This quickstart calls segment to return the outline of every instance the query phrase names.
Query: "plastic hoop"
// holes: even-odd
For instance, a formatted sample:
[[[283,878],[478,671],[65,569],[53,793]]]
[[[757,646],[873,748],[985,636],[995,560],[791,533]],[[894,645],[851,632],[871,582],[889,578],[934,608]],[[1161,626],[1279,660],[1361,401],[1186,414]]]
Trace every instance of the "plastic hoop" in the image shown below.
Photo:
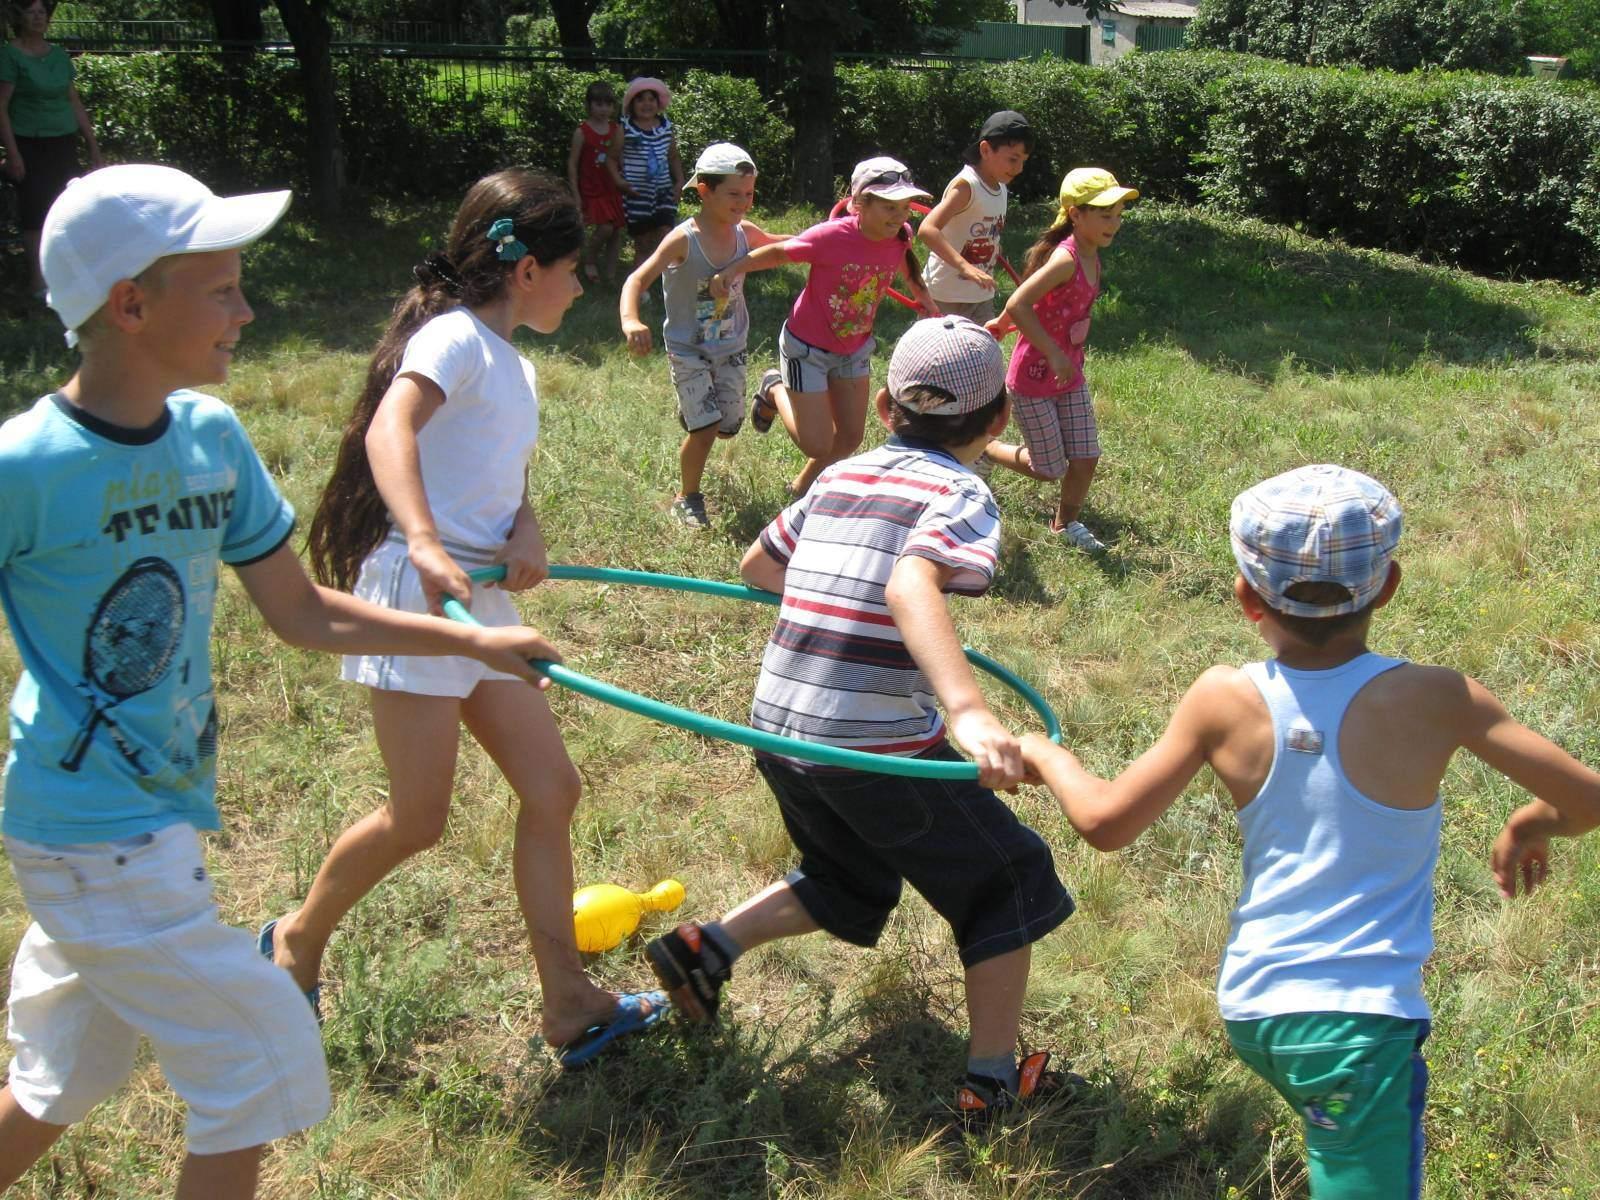
[[[792,738],[728,722],[631,692],[546,660],[531,660],[535,669],[566,688],[615,707],[689,731],[790,758],[849,769],[922,778],[974,780],[978,775],[976,764],[872,753]],[[779,594],[728,583],[679,576],[611,568],[557,565],[550,567],[550,579],[578,580],[676,590],[776,605],[782,601]],[[1050,740],[1060,743],[1061,725],[1049,705],[1032,686],[998,662],[967,646],[964,653],[971,664],[1013,689],[1040,717]],[[448,596],[441,605],[447,617],[468,624],[480,624],[461,603]],[[470,571],[469,578],[480,583],[502,580],[506,571],[502,565]]]
[[[898,289],[888,287],[885,294],[917,313],[923,313],[923,307],[918,301],[902,293]],[[998,256],[998,262],[1010,276],[1014,284],[1021,284],[1021,277],[1003,253]],[[829,218],[833,219],[842,215],[847,209],[852,196],[845,196],[838,201],[830,212]],[[928,206],[913,200],[910,205],[912,211],[920,215],[925,215],[931,211]]]

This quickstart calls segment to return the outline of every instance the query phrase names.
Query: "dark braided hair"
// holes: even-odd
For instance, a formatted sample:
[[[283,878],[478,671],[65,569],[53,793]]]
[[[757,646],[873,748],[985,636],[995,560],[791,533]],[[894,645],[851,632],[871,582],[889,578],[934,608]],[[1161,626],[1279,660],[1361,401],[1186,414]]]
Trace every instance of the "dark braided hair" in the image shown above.
[[[364,387],[356,401],[341,440],[333,470],[310,523],[307,548],[317,581],[346,591],[353,589],[363,560],[383,539],[389,528],[389,514],[371,472],[365,439],[379,404],[392,383],[411,336],[429,320],[459,305],[473,308],[498,298],[517,263],[501,260],[487,232],[497,219],[510,217],[515,235],[540,266],[549,266],[579,251],[583,237],[582,217],[567,188],[551,179],[523,169],[509,169],[487,176],[473,185],[455,215],[444,252],[431,252],[412,272],[417,283],[401,298],[371,358]]]

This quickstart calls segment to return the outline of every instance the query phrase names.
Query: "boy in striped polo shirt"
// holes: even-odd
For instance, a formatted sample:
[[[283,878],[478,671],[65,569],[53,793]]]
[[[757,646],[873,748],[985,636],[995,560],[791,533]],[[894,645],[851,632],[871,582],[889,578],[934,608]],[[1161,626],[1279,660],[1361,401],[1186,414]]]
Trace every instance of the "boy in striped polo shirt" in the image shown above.
[[[999,546],[999,520],[993,497],[971,466],[1009,417],[1002,354],[993,336],[964,317],[935,317],[916,322],[896,346],[876,410],[893,435],[884,446],[824,469],[813,488],[779,515],[745,554],[740,573],[750,585],[784,593],[780,615],[764,656],[751,719],[754,727],[811,741],[879,753],[955,759],[945,729],[979,766],[978,782],[931,780],[836,769],[764,754],[756,756],[802,861],[795,871],[711,924],[687,923],[646,947],[654,972],[691,1019],[712,1020],[736,958],[762,943],[821,930],[857,945],[874,946],[907,881],[951,924],[961,954],[971,1028],[967,1078],[956,1095],[962,1114],[984,1118],[1040,1092],[1049,1054],[1015,1058],[1031,946],[1074,911],[1046,844],[989,789],[1013,787],[1022,777],[1019,744],[987,708],[962,651],[943,594],[981,595],[991,583]]]

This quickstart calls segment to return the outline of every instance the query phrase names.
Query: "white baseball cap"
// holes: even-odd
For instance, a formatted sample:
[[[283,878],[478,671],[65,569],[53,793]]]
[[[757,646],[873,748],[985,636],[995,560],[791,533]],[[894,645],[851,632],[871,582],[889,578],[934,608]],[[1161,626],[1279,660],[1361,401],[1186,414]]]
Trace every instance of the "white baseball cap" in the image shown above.
[[[130,164],[105,167],[73,180],[48,211],[42,230],[41,267],[48,289],[47,302],[67,327],[66,344],[77,345],[77,329],[105,303],[115,282],[135,277],[164,256],[238,248],[257,239],[281,218],[293,194],[287,190],[223,198],[183,171],[159,165]]]
[[[749,167],[751,171],[755,170],[754,159],[744,150],[735,144],[724,142],[707,145],[695,163],[692,183],[707,175],[724,176],[740,173],[741,167]]]
[[[867,194],[878,196],[886,200],[895,201],[917,198],[933,199],[931,194],[917,186],[913,181],[909,168],[899,161],[887,156],[878,156],[858,163],[851,175],[851,196]]]
[[[963,316],[945,315],[919,319],[901,336],[891,356],[886,383],[889,393],[896,403],[925,415],[960,415],[973,412],[996,400],[1004,389],[1005,361],[999,342],[983,326]],[[931,387],[951,397],[947,400],[929,398],[919,405],[907,392],[916,387]]]

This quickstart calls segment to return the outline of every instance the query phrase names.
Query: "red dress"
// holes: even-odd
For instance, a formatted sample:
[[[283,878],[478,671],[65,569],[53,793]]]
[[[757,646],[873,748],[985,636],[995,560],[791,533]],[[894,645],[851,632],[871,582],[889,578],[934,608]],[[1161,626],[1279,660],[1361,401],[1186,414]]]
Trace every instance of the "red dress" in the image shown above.
[[[578,184],[584,221],[588,225],[608,225],[619,228],[626,224],[621,196],[606,166],[612,137],[616,128],[615,122],[609,122],[605,133],[597,133],[587,120],[579,125],[584,142],[578,165]]]

